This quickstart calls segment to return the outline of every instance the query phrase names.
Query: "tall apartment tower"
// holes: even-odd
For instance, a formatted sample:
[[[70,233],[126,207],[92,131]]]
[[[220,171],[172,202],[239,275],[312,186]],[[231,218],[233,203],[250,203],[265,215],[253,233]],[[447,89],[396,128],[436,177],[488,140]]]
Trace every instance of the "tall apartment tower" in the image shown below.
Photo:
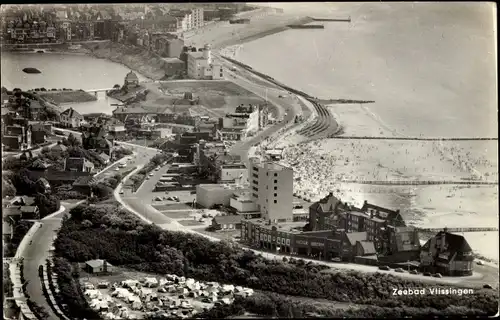
[[[252,198],[258,206],[263,218],[272,222],[284,222],[293,220],[293,169],[274,162],[260,162],[257,158],[252,158],[248,177],[252,194]]]

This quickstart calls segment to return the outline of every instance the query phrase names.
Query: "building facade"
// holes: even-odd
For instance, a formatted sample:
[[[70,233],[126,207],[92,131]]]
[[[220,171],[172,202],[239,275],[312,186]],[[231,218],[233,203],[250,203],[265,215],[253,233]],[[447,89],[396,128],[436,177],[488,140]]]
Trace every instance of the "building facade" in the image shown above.
[[[421,267],[423,271],[428,271],[441,273],[442,275],[457,276],[467,276],[472,275],[473,269],[473,263],[474,259],[472,250],[470,246],[463,236],[450,233],[445,229],[427,241],[421,249],[420,256]]]
[[[256,161],[253,159],[250,166],[248,176],[253,199],[261,212],[264,219],[276,222],[293,221],[293,169],[288,167],[283,166],[277,163]]]

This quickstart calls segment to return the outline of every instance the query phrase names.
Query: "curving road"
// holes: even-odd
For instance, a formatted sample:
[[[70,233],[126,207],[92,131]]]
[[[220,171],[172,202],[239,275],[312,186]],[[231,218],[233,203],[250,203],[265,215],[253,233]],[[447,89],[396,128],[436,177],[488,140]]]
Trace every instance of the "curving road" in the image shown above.
[[[32,244],[27,246],[22,255],[24,259],[24,271],[25,279],[29,282],[27,286],[27,291],[32,299],[39,305],[45,308],[50,315],[49,319],[58,319],[52,310],[49,304],[45,299],[43,294],[41,282],[39,278],[38,269],[39,265],[44,264],[49,255],[50,246],[60,227],[62,222],[62,218],[74,207],[78,205],[81,201],[62,201],[61,205],[65,207],[65,210],[53,216],[49,216],[41,220],[42,225],[36,233],[31,237]],[[110,165],[110,166],[96,175],[97,178],[102,178],[110,174],[123,173],[133,169],[135,166],[147,163],[152,156],[157,153],[157,150],[153,151],[149,150],[145,151],[140,148],[131,148],[139,154],[123,168],[119,168],[117,164]]]

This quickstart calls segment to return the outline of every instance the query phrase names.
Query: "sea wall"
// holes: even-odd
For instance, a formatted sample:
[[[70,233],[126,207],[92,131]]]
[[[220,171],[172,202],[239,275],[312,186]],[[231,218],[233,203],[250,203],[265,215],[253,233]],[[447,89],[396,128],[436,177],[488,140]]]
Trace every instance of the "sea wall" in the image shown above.
[[[103,43],[88,45],[84,45],[90,55],[98,58],[105,59],[122,64],[135,71],[152,80],[162,80],[165,76],[165,61],[160,56],[145,49],[136,46],[119,44],[120,43],[106,42],[108,43]]]

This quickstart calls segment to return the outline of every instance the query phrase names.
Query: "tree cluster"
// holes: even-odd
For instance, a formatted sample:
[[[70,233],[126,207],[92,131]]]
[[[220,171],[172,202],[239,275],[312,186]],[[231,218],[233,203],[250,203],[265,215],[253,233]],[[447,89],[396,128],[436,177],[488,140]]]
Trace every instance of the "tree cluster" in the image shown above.
[[[201,236],[180,232],[165,231],[154,225],[146,225],[133,216],[116,206],[78,206],[70,212],[71,218],[65,221],[56,242],[56,255],[67,258],[70,262],[79,262],[97,258],[105,259],[114,265],[128,266],[143,271],[158,273],[171,273],[201,280],[228,283],[281,294],[325,299],[342,302],[373,305],[384,308],[433,308],[440,311],[452,306],[481,310],[490,314],[496,313],[498,306],[498,294],[489,290],[481,290],[472,295],[462,296],[444,296],[437,299],[432,296],[392,296],[392,288],[427,287],[427,284],[402,279],[384,274],[367,274],[355,272],[341,272],[323,273],[318,265],[272,260],[267,260],[251,251],[242,249],[228,242],[211,242]]]
[[[129,149],[121,147],[114,150],[113,153],[116,159],[120,159],[126,156],[132,155],[134,153]]]
[[[58,274],[58,278],[57,282],[59,287],[60,293],[56,296],[61,298],[60,304],[65,304],[68,306],[65,310],[71,319],[99,319],[100,317],[95,311],[90,308],[82,294],[78,280],[79,274],[65,258],[55,258],[53,271]]]
[[[39,213],[39,218],[42,219],[47,216],[59,210],[60,206],[60,202],[59,198],[54,195],[48,194],[44,194],[38,193],[35,197],[34,202],[37,207],[38,205]]]

